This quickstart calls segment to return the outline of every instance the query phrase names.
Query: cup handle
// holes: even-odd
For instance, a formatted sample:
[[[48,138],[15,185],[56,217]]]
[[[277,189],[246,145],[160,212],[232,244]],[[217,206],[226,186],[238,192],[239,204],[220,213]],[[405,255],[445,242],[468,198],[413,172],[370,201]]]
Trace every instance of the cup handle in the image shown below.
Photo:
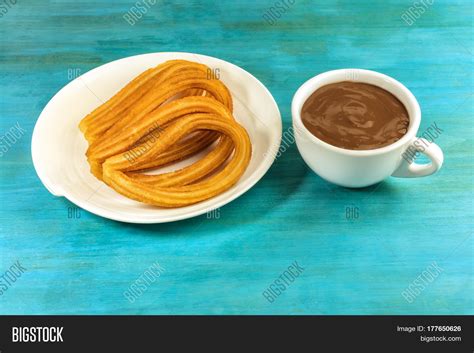
[[[414,138],[407,149],[403,154],[402,164],[398,168],[392,175],[393,177],[409,178],[424,177],[436,173],[442,166],[444,159],[443,153],[439,146],[432,142],[430,142],[423,138]],[[431,161],[431,163],[425,164],[419,164],[415,163],[416,155],[419,152],[427,156]]]

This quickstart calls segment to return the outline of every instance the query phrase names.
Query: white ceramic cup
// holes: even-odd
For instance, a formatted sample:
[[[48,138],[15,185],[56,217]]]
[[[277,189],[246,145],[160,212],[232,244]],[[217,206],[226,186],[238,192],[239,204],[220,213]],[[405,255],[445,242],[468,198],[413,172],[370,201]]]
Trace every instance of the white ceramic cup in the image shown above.
[[[420,107],[414,95],[402,84],[389,76],[373,71],[358,69],[342,69],[323,73],[312,78],[303,84],[294,95],[292,103],[292,113],[294,134],[298,149],[301,155],[310,168],[325,180],[341,186],[357,188],[370,186],[379,182],[390,176],[409,178],[427,176],[433,174],[441,168],[443,161],[443,154],[441,150],[434,142],[421,138],[417,138],[421,117]],[[301,118],[301,110],[308,97],[319,88],[326,85],[344,81],[360,82],[375,85],[395,95],[404,105],[409,113],[410,123],[407,133],[399,140],[392,144],[381,148],[370,150],[350,150],[337,147],[323,141],[312,134],[303,124]],[[413,161],[414,152],[424,154],[432,161],[427,164],[418,164]]]

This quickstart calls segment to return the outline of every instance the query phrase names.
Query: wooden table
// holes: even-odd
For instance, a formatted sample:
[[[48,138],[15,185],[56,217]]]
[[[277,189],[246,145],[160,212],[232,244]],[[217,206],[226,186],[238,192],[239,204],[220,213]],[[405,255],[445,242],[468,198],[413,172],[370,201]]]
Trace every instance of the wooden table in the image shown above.
[[[473,314],[473,34],[471,1],[436,1],[419,16],[409,10],[413,1],[296,1],[276,17],[269,17],[274,1],[139,1],[142,7],[133,11],[134,1],[44,1],[20,0],[0,17],[1,37],[1,148],[0,276],[18,260],[26,271],[0,295],[0,313],[7,314]],[[436,141],[445,152],[445,164],[437,175],[420,179],[391,179],[362,191],[340,188],[324,182],[305,165],[294,144],[290,143],[263,179],[248,193],[214,213],[181,222],[155,225],[132,225],[106,220],[75,208],[66,199],[51,196],[37,178],[30,156],[31,133],[39,113],[54,94],[77,75],[116,59],[145,52],[182,51],[211,55],[235,63],[258,77],[272,92],[282,113],[285,132],[291,125],[290,103],[295,90],[311,76],[331,69],[351,67],[371,69],[391,75],[406,85],[418,97],[423,113],[421,132],[435,122],[444,131]],[[295,260],[304,269],[271,304],[262,294]],[[164,270],[131,302],[124,293],[155,262]],[[6,134],[17,125],[17,140],[4,151]],[[437,265],[437,278],[422,275]]]

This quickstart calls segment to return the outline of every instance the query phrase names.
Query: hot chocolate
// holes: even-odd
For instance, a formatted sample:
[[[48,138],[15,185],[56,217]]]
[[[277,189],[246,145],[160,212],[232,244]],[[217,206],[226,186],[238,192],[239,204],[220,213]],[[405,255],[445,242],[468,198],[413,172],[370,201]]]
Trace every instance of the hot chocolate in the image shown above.
[[[364,83],[345,81],[324,86],[318,89],[306,100],[301,111],[302,122],[309,131],[318,138],[332,145],[351,150],[368,150],[380,148],[391,144],[399,140],[407,132],[409,124],[409,116],[406,108],[393,94],[377,86]]]

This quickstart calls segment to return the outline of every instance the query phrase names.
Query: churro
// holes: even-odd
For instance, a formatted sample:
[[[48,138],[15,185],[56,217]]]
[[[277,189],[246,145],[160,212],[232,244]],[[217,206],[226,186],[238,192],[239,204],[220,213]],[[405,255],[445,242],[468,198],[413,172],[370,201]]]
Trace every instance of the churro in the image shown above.
[[[232,97],[226,86],[219,80],[209,78],[210,69],[204,65],[183,60],[172,60],[145,71],[136,77],[105,103],[86,116],[80,123],[79,127],[89,144],[86,154],[92,174],[123,195],[134,200],[160,207],[182,207],[209,199],[227,190],[234,185],[244,173],[250,161],[252,147],[246,130],[234,120]],[[188,166],[172,172],[157,174],[143,173],[187,158],[214,145],[201,159]]]
[[[103,166],[104,176],[104,181],[118,192],[134,200],[162,207],[182,207],[208,199],[221,193],[235,184],[245,171],[251,158],[251,146],[249,137],[245,129],[238,124],[223,120],[211,114],[190,114],[168,128],[164,138],[156,144],[140,158],[144,159],[157,155],[181,138],[190,132],[203,129],[217,131],[223,134],[231,140],[234,148],[234,152],[229,163],[223,169],[204,180],[192,184],[164,186],[150,184],[134,179],[122,172],[129,169],[129,161],[121,154],[107,159]],[[207,160],[203,170],[216,168]],[[181,170],[173,173],[183,173]]]

